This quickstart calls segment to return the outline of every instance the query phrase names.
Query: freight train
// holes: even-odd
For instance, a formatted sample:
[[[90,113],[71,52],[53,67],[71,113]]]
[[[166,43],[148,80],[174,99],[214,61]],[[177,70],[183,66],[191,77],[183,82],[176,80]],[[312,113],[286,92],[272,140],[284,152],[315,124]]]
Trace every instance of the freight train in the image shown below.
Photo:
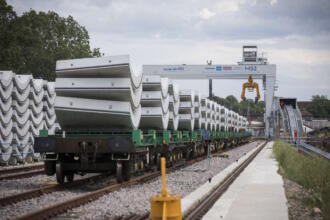
[[[177,85],[168,79],[153,75],[133,74],[131,70],[128,56],[111,56],[113,57],[90,58],[57,61],[55,89],[57,96],[55,100],[55,111],[61,130],[51,134],[46,130],[40,130],[40,135],[35,140],[34,147],[35,151],[44,155],[45,172],[48,176],[56,174],[57,181],[62,184],[66,181],[73,181],[75,174],[96,173],[114,173],[118,182],[127,181],[131,176],[146,170],[159,168],[160,157],[166,157],[167,167],[179,160],[189,159],[206,154],[210,151],[218,151],[225,147],[235,146],[247,141],[250,135],[246,131],[247,119],[207,98],[201,97],[200,93],[193,90],[180,90]]]

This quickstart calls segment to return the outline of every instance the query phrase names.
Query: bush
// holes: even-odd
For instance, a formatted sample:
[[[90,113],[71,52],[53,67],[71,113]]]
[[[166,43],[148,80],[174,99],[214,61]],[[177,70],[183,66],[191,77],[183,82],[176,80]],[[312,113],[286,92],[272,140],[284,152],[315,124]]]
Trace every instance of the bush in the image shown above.
[[[282,141],[275,141],[273,151],[276,158],[279,163],[280,169],[281,174],[287,178],[301,185],[304,189],[308,191],[312,197],[312,203],[313,205],[321,208],[323,217],[325,219],[330,219],[330,162],[318,157],[314,156],[307,157],[299,153],[287,143]]]

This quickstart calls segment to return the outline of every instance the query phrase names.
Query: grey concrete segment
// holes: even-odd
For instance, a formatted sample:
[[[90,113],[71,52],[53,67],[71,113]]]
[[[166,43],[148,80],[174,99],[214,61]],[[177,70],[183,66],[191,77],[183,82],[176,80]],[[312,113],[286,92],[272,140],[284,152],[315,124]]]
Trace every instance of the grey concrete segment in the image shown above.
[[[179,120],[179,116],[174,114],[172,113],[174,112],[170,112],[169,115],[169,120],[168,129],[176,131],[178,128]]]
[[[169,111],[168,111],[164,113],[162,109],[162,107],[142,107],[141,119],[140,123],[139,128],[149,129],[166,130],[167,130],[169,122]]]
[[[168,95],[164,97],[161,92],[162,91],[143,91],[142,93],[141,102],[141,106],[144,107],[161,107],[164,113],[165,113],[168,111],[169,105],[169,95]]]
[[[30,89],[30,82],[32,79],[32,75],[15,75],[14,80],[13,80],[16,90],[21,93],[28,89]]]
[[[103,100],[88,99],[67,97],[63,97],[57,96],[55,103],[55,109],[58,121],[63,130],[69,130],[76,129],[78,128],[84,130],[88,129],[103,130],[110,130],[115,128],[119,129],[138,128],[140,120],[141,114],[141,106],[135,109],[132,109],[130,102],[113,101]]]
[[[56,72],[57,78],[127,78],[131,78],[132,83],[137,89],[140,85],[142,80],[142,74],[134,74],[131,70],[129,62],[129,55],[121,55],[119,56],[113,56],[93,58],[87,58],[68,60],[60,60],[56,62]]]
[[[139,107],[142,91],[142,87],[140,86],[136,88],[132,83],[130,78],[126,77],[127,78],[60,78],[56,79],[55,85],[56,89],[56,93],[58,96],[77,97],[83,98],[100,99],[118,101],[130,101],[133,107]]]

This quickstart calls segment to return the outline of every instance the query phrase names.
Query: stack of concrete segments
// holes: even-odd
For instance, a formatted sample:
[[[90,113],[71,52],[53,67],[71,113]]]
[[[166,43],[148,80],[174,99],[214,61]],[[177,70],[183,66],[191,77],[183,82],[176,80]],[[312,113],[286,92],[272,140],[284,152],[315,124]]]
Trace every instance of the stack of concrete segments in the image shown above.
[[[141,107],[140,103],[142,91],[142,74],[134,74],[131,70],[131,69],[128,55],[115,56],[96,58],[88,58],[56,61],[56,74],[57,76],[55,84],[56,95],[55,104],[55,110],[57,119],[62,129],[67,131],[80,129],[81,130],[118,130],[135,129],[139,127],[141,112]]]
[[[30,130],[34,137],[39,135],[39,131],[44,128],[44,123],[43,106],[43,102],[44,92],[43,85],[44,83],[42,79],[31,79],[30,100],[29,106],[30,110],[30,117],[31,125]]]
[[[56,130],[59,130],[60,128],[56,120],[55,107],[54,109],[56,95],[55,90],[55,83],[53,82],[44,81],[43,86],[44,90],[43,103],[43,111],[44,125],[44,129],[48,129],[48,134],[53,135],[55,134]]]
[[[195,97],[194,92],[193,90],[180,90],[180,94],[179,117],[179,124],[178,129],[181,130],[188,130],[192,131],[194,128],[194,121],[195,123],[194,116],[194,101]]]
[[[24,152],[22,152],[22,159],[23,159],[29,162],[31,161],[28,161],[34,158],[30,157],[30,156],[26,159],[27,155],[35,156],[34,160],[35,159],[41,155],[37,154],[33,154],[33,147],[34,137],[39,135],[39,131],[43,129],[44,129],[44,120],[43,107],[44,87],[43,89],[44,80],[40,79],[35,79],[31,78],[30,83],[29,107],[30,113],[30,119],[29,117],[30,125],[30,139],[29,143],[26,147]]]
[[[216,121],[215,125],[215,129],[216,131],[220,131],[220,111],[221,107],[220,105],[216,103],[215,110],[215,123]]]
[[[202,112],[201,107],[201,96],[200,92],[196,91],[195,90],[194,103],[194,121],[195,119],[194,126],[195,130],[198,130],[202,128],[202,119],[201,110]]]
[[[215,131],[216,125],[216,118],[215,120],[216,116],[216,103],[213,101],[211,101],[211,131]]]
[[[205,130],[209,129],[208,128],[208,126],[207,113],[208,113],[207,104],[209,101],[210,100],[206,98],[202,98],[201,101],[201,128]]]
[[[173,83],[170,80],[169,85],[169,120],[168,129],[173,130],[177,130],[179,122],[179,107],[180,103],[179,92],[179,87],[177,84]]]
[[[169,106],[170,101],[169,88],[169,83],[168,78],[161,78],[160,76],[152,75],[144,75],[142,82],[142,96],[141,101],[142,111],[140,125],[139,127],[142,129],[150,129],[163,130],[167,130],[169,122],[170,115]]]
[[[238,131],[238,113],[234,112],[234,117],[233,115],[234,121],[234,126],[233,124],[234,128],[234,131]]]
[[[211,122],[211,113],[212,115],[211,107],[212,103],[211,100],[208,100],[206,103],[206,113],[207,129],[205,130],[211,131],[212,127]]]
[[[228,127],[230,131],[233,131],[233,124],[234,122],[233,117],[233,113],[235,113],[231,110],[228,111],[227,119]]]
[[[33,79],[32,75],[15,75],[13,82],[14,82],[13,97],[13,139],[12,144],[14,152],[12,153],[16,157],[12,159],[17,159],[23,162],[31,152],[33,145],[33,136],[31,130],[34,118],[32,113],[32,109],[30,103],[35,101],[35,98],[37,103],[39,98],[38,96],[34,97],[33,94],[33,89],[34,91],[32,80]],[[35,118],[35,123],[42,123],[42,117],[37,115]]]
[[[226,109],[225,107],[220,105],[220,130],[223,131],[227,131],[226,124],[226,117],[225,119],[226,115],[225,117],[226,113]]]
[[[13,113],[12,104],[13,79],[14,75],[13,71],[1,71],[0,74],[0,163],[4,163],[8,162],[11,156],[13,150],[11,145],[13,137],[12,130],[13,125],[12,118]]]
[[[243,116],[242,119],[242,129],[246,129],[247,125],[247,121],[246,117]]]

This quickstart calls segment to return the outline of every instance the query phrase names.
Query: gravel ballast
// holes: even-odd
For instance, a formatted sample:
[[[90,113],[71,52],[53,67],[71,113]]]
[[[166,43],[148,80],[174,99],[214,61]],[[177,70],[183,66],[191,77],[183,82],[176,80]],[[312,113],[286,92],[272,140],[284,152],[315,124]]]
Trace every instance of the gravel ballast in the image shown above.
[[[67,213],[62,216],[70,216],[70,212],[74,213],[75,218],[84,219],[104,219],[116,216],[126,216],[130,214],[143,214],[150,211],[150,196],[159,195],[161,190],[161,179],[157,177],[157,180],[150,181],[150,182],[121,189],[121,190],[114,192],[108,194],[95,201],[74,209],[68,213]],[[171,195],[179,195],[183,197],[193,191],[232,163],[249,151],[256,147],[261,142],[253,142],[233,149],[227,152],[228,158],[217,157],[211,158],[210,169],[206,170],[208,166],[208,161],[204,160],[187,167],[171,173],[167,174],[167,186],[168,190]]]
[[[56,180],[55,176],[38,175],[30,177],[26,178],[25,178],[6,180],[4,180],[0,181],[0,190],[1,188],[0,194],[0,198],[1,198],[16,194],[35,189],[51,184],[55,184]]]
[[[95,201],[74,209],[59,216],[59,218],[64,217],[84,219],[102,219],[117,216],[125,216],[133,213],[138,214],[143,214],[150,211],[150,197],[159,194],[161,189],[161,178],[143,184],[127,187],[115,192],[110,193]],[[187,167],[168,174],[167,175],[167,187],[171,195],[179,195],[183,197],[190,193],[232,163],[249,151],[256,147],[258,143],[254,142],[232,149],[227,152],[229,158],[217,157],[211,158],[210,167],[208,171],[208,161],[204,160]],[[0,208],[0,214],[3,219],[12,219],[23,215],[35,210],[38,210],[63,201],[82,195],[87,191],[81,188],[74,190],[66,190],[43,195],[41,197],[35,198]],[[55,177],[47,177],[43,175],[16,180],[14,184],[12,179],[9,183],[1,183],[1,187],[8,187],[6,188],[1,188],[1,194],[3,195],[10,192],[3,192],[11,188],[5,184],[16,185],[18,189],[22,188],[24,190],[37,188],[49,182],[55,181]]]

